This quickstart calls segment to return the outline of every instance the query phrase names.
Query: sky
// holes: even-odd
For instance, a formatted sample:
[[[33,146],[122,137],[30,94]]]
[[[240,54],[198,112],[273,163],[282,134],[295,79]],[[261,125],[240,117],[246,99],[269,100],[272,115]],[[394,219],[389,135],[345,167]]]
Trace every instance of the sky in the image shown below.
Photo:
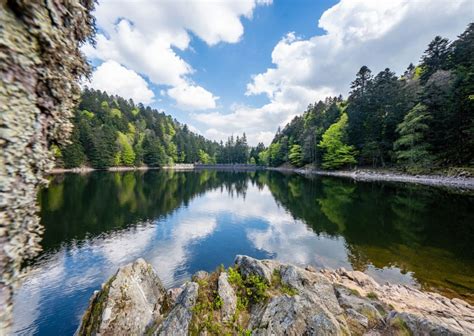
[[[347,98],[350,83],[361,66],[366,65],[375,73],[388,67],[400,75],[410,63],[417,64],[428,44],[437,34],[454,40],[474,19],[474,0],[293,0],[207,0],[203,1],[165,0],[101,0],[96,7],[95,14],[98,30],[95,46],[85,44],[83,51],[94,68],[88,86],[140,102],[171,115],[180,122],[188,124],[190,129],[213,140],[225,140],[228,136],[246,133],[250,146],[261,142],[268,145],[278,127],[282,127],[294,117],[303,113],[308,105],[329,96],[342,95]]]

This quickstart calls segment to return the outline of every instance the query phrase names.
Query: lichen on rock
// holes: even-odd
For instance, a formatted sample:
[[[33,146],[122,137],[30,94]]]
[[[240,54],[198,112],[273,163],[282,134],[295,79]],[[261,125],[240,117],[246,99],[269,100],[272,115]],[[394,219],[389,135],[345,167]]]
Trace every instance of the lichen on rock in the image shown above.
[[[105,313],[108,319],[125,321],[116,322],[120,328],[113,329],[115,334],[174,335],[410,335],[472,335],[474,330],[474,307],[459,299],[448,299],[437,294],[420,292],[414,288],[396,285],[380,285],[364,273],[342,270],[323,270],[307,269],[270,260],[259,260],[245,256],[237,256],[235,265],[225,270],[222,266],[212,273],[200,272],[193,276],[193,280],[182,285],[179,290],[169,289],[169,293],[179,293],[176,299],[165,304],[167,295],[158,296],[157,304],[168,308],[155,315],[150,315],[147,319],[133,318],[141,308],[137,307],[144,302],[138,296],[130,294],[131,288],[125,289],[125,295],[131,297],[135,304],[124,307],[127,318],[123,319],[122,315]],[[104,316],[105,309],[104,298],[108,302],[118,277],[114,277],[96,294],[84,316],[80,334],[89,335],[97,333],[111,334],[97,327],[97,323],[90,317],[92,311],[98,316]],[[146,328],[130,329],[128,324],[139,319]],[[400,299],[408,302],[404,309],[397,305]],[[147,277],[155,277],[154,273],[145,273]],[[119,271],[116,275],[123,274],[133,275]]]
[[[42,230],[37,215],[36,195],[38,186],[45,182],[44,173],[53,167],[53,158],[49,150],[50,146],[66,143],[72,127],[70,119],[80,94],[79,79],[89,71],[89,67],[79,47],[94,35],[94,20],[91,13],[94,6],[94,0],[47,1],[11,0],[0,0],[0,149],[2,153],[0,157],[0,295],[0,330],[7,330],[11,322],[11,296],[20,274],[20,265],[24,260],[37,254]]]

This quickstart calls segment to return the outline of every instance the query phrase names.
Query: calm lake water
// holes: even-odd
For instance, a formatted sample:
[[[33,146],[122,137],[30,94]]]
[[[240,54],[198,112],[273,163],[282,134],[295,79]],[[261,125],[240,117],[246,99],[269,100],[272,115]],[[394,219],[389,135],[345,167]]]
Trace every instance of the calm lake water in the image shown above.
[[[73,335],[93,292],[122,265],[142,256],[153,265],[166,287],[179,285],[200,269],[211,271],[221,264],[231,265],[236,254],[245,254],[259,258],[275,258],[301,265],[362,270],[380,281],[408,284],[474,301],[474,197],[433,188],[404,184],[365,183],[329,177],[306,178],[298,175],[264,171],[235,173],[210,171],[194,172],[151,171],[116,173],[97,172],[85,175],[70,174],[54,176],[48,189],[40,191],[41,220],[45,228],[42,254],[31,262],[32,271],[16,295],[14,310],[14,330],[16,334],[57,335]]]

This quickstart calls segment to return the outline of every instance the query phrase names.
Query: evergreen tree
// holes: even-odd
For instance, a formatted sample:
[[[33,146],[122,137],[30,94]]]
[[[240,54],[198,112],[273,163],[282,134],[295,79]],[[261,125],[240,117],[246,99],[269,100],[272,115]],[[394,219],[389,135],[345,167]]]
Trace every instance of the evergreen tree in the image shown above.
[[[426,134],[429,127],[428,124],[431,118],[427,111],[427,107],[421,104],[417,104],[414,108],[410,110],[404,118],[402,122],[398,125],[397,130],[400,136],[394,144],[397,160],[407,168],[410,172],[415,172],[419,169],[427,168],[432,162],[432,157],[429,149],[429,145],[426,140]]]
[[[79,167],[83,165],[85,161],[86,157],[84,153],[84,150],[80,142],[79,133],[79,129],[75,128],[72,133],[70,139],[71,143],[65,147],[62,151],[63,160],[65,168],[70,168]]]
[[[437,70],[446,69],[448,58],[450,51],[449,41],[447,39],[437,35],[429,45],[421,59],[422,61],[422,71],[420,79],[421,79],[422,83],[426,83],[426,82]]]

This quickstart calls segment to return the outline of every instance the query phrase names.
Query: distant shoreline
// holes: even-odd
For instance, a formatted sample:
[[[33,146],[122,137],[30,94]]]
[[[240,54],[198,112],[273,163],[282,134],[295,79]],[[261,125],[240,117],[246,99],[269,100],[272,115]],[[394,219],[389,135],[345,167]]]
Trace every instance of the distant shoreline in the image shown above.
[[[159,167],[139,166],[137,167],[133,166],[127,167],[129,166],[110,167],[102,169],[98,169],[90,167],[66,168],[54,168],[46,173],[51,175],[55,174],[74,173],[80,173],[80,174],[93,172],[94,171],[105,171],[116,172],[135,171],[158,170],[162,169],[165,170],[190,171],[195,170],[214,169],[217,170],[259,170],[266,169],[266,167],[262,166],[242,164],[178,164],[174,165],[168,165]]]
[[[139,167],[111,167],[104,169],[97,169],[90,167],[72,168],[68,169],[64,168],[54,168],[47,173],[51,175],[66,173],[75,173],[84,174],[96,171],[106,171],[115,172],[138,171],[157,170],[161,169],[166,170],[189,171],[209,169],[222,170],[237,170],[241,171],[262,170],[266,170],[297,173],[304,175],[311,175],[330,176],[348,178],[358,181],[377,181],[396,182],[420,184],[434,186],[439,186],[462,189],[474,190],[474,177],[449,176],[443,175],[412,175],[400,172],[384,171],[374,171],[367,169],[328,171],[304,168],[286,167],[268,167],[238,164],[232,165],[219,164],[211,165],[177,164],[179,165],[156,167],[141,166]]]
[[[304,175],[310,175],[331,176],[349,178],[358,181],[377,181],[410,183],[454,188],[472,190],[474,190],[474,178],[472,177],[449,176],[443,175],[412,175],[400,172],[382,171],[373,171],[366,169],[332,171],[326,171],[314,169],[297,168],[287,167],[270,167],[266,169],[283,172],[292,172]]]

